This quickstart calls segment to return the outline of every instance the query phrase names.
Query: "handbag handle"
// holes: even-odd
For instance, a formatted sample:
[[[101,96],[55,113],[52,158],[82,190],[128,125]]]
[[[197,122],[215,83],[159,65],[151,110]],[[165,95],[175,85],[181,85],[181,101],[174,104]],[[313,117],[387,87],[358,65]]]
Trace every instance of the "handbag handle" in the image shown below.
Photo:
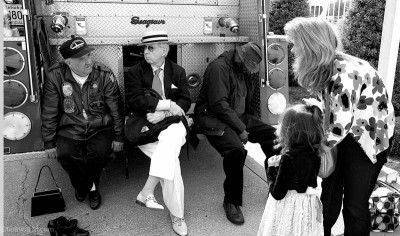
[[[42,173],[43,168],[47,167],[48,168],[50,172],[54,182],[57,188],[59,188],[59,187],[55,179],[51,169],[48,165],[43,165],[45,166],[42,166],[39,172],[39,174],[35,188],[34,192],[36,192],[39,181],[41,176],[41,171]]]

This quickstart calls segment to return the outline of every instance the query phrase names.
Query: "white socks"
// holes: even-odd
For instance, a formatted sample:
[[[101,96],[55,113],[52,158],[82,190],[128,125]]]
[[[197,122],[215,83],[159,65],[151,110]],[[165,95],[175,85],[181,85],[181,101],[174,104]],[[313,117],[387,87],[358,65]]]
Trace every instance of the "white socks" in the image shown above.
[[[95,191],[96,189],[94,182],[93,185],[90,191]]]

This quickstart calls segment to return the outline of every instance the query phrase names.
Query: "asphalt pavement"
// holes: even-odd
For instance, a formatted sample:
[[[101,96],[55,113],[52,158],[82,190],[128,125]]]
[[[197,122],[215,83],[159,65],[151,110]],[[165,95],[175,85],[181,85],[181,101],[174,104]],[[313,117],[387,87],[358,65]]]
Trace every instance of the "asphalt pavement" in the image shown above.
[[[102,197],[102,206],[97,210],[91,210],[87,201],[79,202],[74,199],[74,191],[70,183],[68,176],[56,160],[44,158],[43,153],[33,153],[29,155],[17,155],[5,156],[4,169],[4,236],[19,236],[50,235],[47,228],[48,221],[62,215],[68,217],[77,219],[80,227],[90,231],[91,235],[110,236],[175,236],[167,210],[161,211],[153,211],[135,204],[136,197],[143,186],[148,175],[150,160],[137,149],[128,151],[130,177],[126,180],[123,158],[119,157],[110,163],[103,172],[100,184],[100,190]],[[259,146],[250,144],[245,146],[250,150],[244,169],[244,192],[242,209],[246,222],[240,226],[234,225],[227,220],[222,206],[223,198],[223,182],[225,177],[222,166],[222,158],[204,138],[200,143],[196,151],[190,148],[189,160],[186,154],[186,145],[182,150],[180,158],[183,179],[185,186],[185,217],[188,227],[189,236],[252,236],[256,235],[267,197],[268,187],[265,181],[265,172],[262,165],[264,158]],[[66,212],[31,217],[31,200],[34,190],[39,170],[44,165],[49,165],[53,171],[55,179],[61,188],[66,205]],[[54,188],[49,172],[45,171],[37,189],[50,189]],[[342,218],[339,218],[333,230],[334,235],[340,235],[343,231]],[[155,196],[160,204],[164,204],[161,192],[161,187],[157,186]],[[394,233],[390,234],[378,233],[370,233],[374,236],[391,235],[399,235],[399,229]]]

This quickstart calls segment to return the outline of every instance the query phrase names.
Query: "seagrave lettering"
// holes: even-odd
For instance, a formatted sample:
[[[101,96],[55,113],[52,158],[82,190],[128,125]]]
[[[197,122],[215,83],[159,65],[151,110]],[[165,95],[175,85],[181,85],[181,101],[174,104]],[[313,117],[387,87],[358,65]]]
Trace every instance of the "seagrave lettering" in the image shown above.
[[[150,24],[165,24],[165,20],[159,19],[161,20],[156,20],[152,19],[148,20],[140,20],[140,18],[136,16],[133,16],[131,19],[131,24],[141,24],[145,25],[146,28],[148,28]]]

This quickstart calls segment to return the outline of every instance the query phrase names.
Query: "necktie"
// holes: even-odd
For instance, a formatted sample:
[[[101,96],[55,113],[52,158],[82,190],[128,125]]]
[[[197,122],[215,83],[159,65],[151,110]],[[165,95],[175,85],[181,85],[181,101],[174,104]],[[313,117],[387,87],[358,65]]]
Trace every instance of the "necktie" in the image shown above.
[[[161,81],[159,77],[159,73],[160,73],[162,69],[160,68],[158,68],[155,72],[152,84],[152,89],[153,89],[158,93],[159,93],[162,98],[163,96],[164,95]]]

